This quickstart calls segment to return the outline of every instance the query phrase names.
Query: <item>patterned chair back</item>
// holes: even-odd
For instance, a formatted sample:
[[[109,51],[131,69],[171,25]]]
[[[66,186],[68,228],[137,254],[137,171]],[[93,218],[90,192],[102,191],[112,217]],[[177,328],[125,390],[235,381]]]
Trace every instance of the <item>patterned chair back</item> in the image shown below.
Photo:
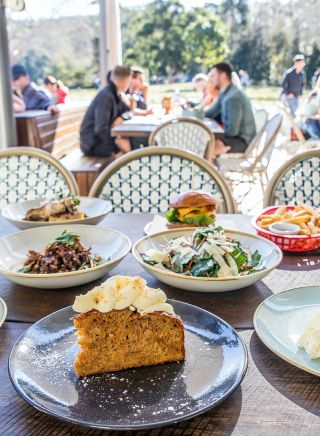
[[[299,154],[283,165],[273,177],[267,191],[264,202],[265,207],[276,204],[293,204],[304,203],[320,208],[320,148]]]
[[[256,135],[251,142],[247,148],[245,152],[245,156],[247,159],[250,158],[254,167],[259,163],[265,158],[269,160],[273,150],[277,136],[280,130],[282,119],[283,118],[281,114],[277,114],[272,118],[270,119],[260,131]]]
[[[149,147],[133,151],[116,160],[101,173],[91,189],[89,195],[106,199],[113,202],[113,212],[155,213],[159,212],[164,213],[168,211],[170,202],[180,193],[191,189],[202,190],[214,194],[218,201],[218,211],[233,213],[235,209],[234,203],[228,187],[221,175],[217,172],[209,162],[191,153],[174,148],[164,147]]]
[[[214,146],[214,136],[210,129],[202,122],[191,118],[183,117],[168,121],[159,126],[149,137],[149,146],[157,145],[163,147],[173,147],[192,152],[201,157],[210,157],[212,154],[212,150]]]
[[[47,152],[30,147],[13,147],[0,151],[0,209],[8,204],[28,200],[32,200],[38,197],[49,196],[72,193],[78,195],[78,188],[73,176],[61,163]]]

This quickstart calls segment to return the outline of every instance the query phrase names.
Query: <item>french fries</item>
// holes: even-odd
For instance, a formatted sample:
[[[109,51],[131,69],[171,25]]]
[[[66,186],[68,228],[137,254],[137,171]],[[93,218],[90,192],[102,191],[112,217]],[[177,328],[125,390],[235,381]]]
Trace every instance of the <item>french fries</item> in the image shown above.
[[[261,227],[268,230],[270,225],[276,222],[285,222],[299,225],[300,229],[300,235],[310,236],[311,235],[320,234],[320,210],[315,209],[308,205],[302,205],[296,206],[289,211],[287,206],[281,206],[272,214],[264,214],[260,215],[256,223]]]

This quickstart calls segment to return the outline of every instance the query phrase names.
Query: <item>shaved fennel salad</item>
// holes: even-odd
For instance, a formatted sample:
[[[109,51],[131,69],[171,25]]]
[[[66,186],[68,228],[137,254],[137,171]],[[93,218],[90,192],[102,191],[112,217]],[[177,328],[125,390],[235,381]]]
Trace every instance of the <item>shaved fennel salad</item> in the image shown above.
[[[263,270],[264,268],[261,261],[261,255],[257,250],[253,252],[243,247],[239,241],[226,235],[222,227],[214,228],[210,227],[196,230],[191,237],[182,236],[173,239],[164,247],[163,251],[152,249],[141,255],[144,262],[162,269],[166,269],[173,272],[189,276],[218,278],[221,277],[234,277],[248,275]]]

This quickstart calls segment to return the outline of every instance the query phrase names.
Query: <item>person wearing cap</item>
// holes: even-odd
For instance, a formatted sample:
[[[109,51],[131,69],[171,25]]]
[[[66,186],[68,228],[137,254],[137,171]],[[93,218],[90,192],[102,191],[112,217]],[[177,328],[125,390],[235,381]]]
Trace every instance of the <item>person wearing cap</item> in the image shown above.
[[[299,104],[299,98],[302,94],[304,86],[306,82],[306,76],[304,71],[305,61],[304,55],[298,53],[293,59],[294,65],[285,72],[284,77],[282,84],[283,90],[281,96],[281,100],[288,105],[291,113],[294,118]]]
[[[58,112],[58,109],[50,98],[34,84],[30,82],[30,78],[24,66],[20,64],[16,64],[12,66],[12,86],[14,93],[24,100],[26,106],[26,110],[47,110],[53,113]]]

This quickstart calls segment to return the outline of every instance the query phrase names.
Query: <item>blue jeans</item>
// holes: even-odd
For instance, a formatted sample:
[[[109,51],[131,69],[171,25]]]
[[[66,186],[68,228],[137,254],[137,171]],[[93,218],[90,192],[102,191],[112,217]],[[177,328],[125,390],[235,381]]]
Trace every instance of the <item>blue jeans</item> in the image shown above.
[[[305,126],[306,130],[310,137],[310,138],[318,140],[319,138],[320,140],[320,120],[316,119],[307,119],[306,122]]]
[[[286,95],[283,96],[283,101],[287,104],[293,117],[295,118],[296,114],[296,111],[298,107],[299,103],[299,99],[298,97],[294,97],[290,98]]]

